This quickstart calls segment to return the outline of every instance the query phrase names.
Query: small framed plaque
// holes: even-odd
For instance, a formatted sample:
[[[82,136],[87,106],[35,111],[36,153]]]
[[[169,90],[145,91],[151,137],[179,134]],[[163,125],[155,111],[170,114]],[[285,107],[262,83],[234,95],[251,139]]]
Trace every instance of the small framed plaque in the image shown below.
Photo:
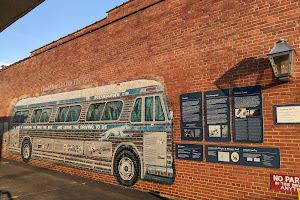
[[[274,124],[277,125],[296,124],[300,124],[300,104],[290,104],[288,105],[274,105],[273,109],[274,115]]]

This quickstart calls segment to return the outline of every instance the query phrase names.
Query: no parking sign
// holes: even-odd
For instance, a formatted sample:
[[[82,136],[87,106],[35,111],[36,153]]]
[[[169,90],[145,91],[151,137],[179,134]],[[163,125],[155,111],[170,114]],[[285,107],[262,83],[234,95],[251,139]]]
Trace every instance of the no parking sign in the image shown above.
[[[300,176],[281,175],[275,174],[271,174],[271,189],[276,190],[283,191],[287,191],[291,192],[298,193],[299,196],[300,188]]]

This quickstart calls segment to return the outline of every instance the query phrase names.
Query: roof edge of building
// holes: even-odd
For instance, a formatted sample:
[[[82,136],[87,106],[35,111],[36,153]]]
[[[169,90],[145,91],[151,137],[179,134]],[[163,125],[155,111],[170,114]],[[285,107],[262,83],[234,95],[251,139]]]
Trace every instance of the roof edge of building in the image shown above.
[[[114,8],[108,11],[107,10],[108,15],[107,17],[98,21],[79,30],[50,43],[37,49],[33,51],[32,51],[30,56],[16,62],[4,68],[0,69],[0,73],[1,72],[10,68],[33,57],[43,53],[56,47],[83,36],[100,29],[106,26],[116,22],[136,13],[146,9],[161,2],[166,1],[164,0],[149,0],[146,2],[142,2],[139,0],[129,0],[121,5]]]
[[[77,31],[50,43],[31,52],[30,58],[37,55],[54,48],[68,42],[73,40],[90,33],[100,29],[104,27],[120,20],[145,9],[166,0],[149,0],[146,2],[142,2],[139,0],[131,0],[127,2],[126,2],[121,5],[116,7],[111,10],[107,11],[108,15],[107,17],[96,22],[81,29]]]

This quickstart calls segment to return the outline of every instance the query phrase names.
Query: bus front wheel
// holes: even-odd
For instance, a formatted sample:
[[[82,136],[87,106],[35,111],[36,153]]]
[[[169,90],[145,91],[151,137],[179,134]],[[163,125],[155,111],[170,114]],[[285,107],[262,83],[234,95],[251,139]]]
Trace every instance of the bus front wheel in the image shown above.
[[[138,180],[139,174],[139,166],[135,154],[128,150],[122,150],[116,157],[116,159],[114,163],[114,175],[118,183],[119,183],[126,186],[131,186],[135,184]]]
[[[21,152],[22,160],[27,163],[28,163],[31,157],[32,149],[32,145],[30,141],[30,140],[27,139],[22,142]]]

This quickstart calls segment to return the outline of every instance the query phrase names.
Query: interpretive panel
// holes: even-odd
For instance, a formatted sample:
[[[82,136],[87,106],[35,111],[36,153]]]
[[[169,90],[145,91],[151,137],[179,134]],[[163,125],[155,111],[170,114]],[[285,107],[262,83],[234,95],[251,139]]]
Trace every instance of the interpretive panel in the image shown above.
[[[184,140],[202,141],[203,139],[203,133],[202,112],[202,92],[198,92],[194,93],[189,93],[183,94],[180,96],[181,114],[181,139]]]
[[[199,161],[203,161],[203,145],[189,144],[176,144],[176,157],[177,159],[190,160]]]
[[[250,147],[241,147],[242,153],[242,165],[259,167],[270,168],[274,168],[279,169],[280,167],[280,153],[279,148],[270,148]]]
[[[223,90],[206,91],[204,95],[205,111],[205,139],[208,141],[213,141],[226,142],[231,141],[230,126],[230,110],[229,93],[229,89],[221,89]]]
[[[166,166],[166,160],[167,154],[166,150],[167,146],[167,134],[164,132],[145,132],[144,137],[143,146],[144,144],[144,152],[143,150],[144,156],[144,163],[146,164],[160,166]]]
[[[248,147],[228,146],[224,146],[206,145],[206,161],[208,162],[239,165],[250,166],[268,168],[276,168],[276,169],[280,168],[280,152],[278,148],[270,148]]]
[[[241,155],[240,151],[240,147],[232,146],[221,146],[207,145],[206,148],[206,160],[207,162],[220,163],[228,164],[241,165],[241,161],[240,159]]]
[[[284,191],[296,193],[299,191],[300,191],[300,176],[281,175],[275,174],[271,174],[271,189],[280,191]]]
[[[300,104],[292,104],[288,105],[274,105],[274,110],[273,108],[274,114],[274,121],[275,125],[286,124],[300,124]]]
[[[262,94],[261,85],[256,86],[242,87],[237,88],[233,88],[233,116],[234,124],[233,122],[234,128],[233,127],[234,134],[233,138],[235,142],[256,143],[263,143],[263,127],[262,104]]]

